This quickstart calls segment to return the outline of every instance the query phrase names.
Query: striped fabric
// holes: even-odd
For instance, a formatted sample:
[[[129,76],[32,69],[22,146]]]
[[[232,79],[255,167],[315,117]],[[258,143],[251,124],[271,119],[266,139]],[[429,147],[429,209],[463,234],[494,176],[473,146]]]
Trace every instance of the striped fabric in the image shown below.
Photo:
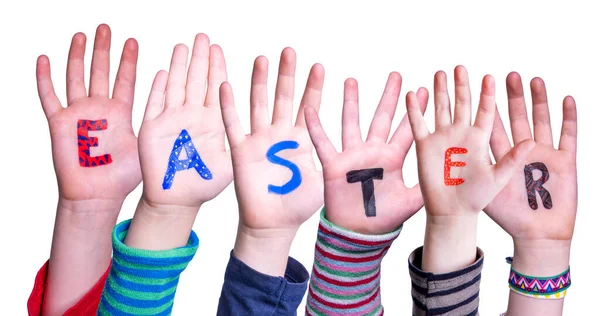
[[[131,220],[127,220],[117,225],[113,231],[112,239],[113,245],[113,258],[110,273],[104,288],[97,315],[170,315],[176,290],[180,275],[194,256],[199,244],[197,235],[192,231],[187,245],[183,247],[161,251],[152,251],[129,248],[123,242],[127,233]]]
[[[412,284],[413,316],[427,316],[440,315],[449,316],[460,315],[473,316],[478,315],[480,281],[483,264],[483,252],[478,247],[476,261],[470,266],[458,271],[442,274],[436,274],[420,271],[423,247],[419,247],[409,256],[409,268]]]
[[[365,235],[352,232],[336,226],[325,218],[325,209],[321,213],[321,218],[315,250],[315,257],[312,275],[310,281],[306,310],[306,315],[383,315],[383,308],[381,304],[380,285],[380,270],[381,262],[392,243],[399,235],[401,228],[385,235]]]

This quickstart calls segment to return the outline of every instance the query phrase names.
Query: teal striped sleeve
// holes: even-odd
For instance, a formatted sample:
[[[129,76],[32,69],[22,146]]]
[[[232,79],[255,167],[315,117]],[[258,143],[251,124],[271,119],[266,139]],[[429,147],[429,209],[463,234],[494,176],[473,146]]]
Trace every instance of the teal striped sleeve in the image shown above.
[[[172,310],[176,290],[180,275],[194,256],[199,244],[198,236],[192,231],[186,246],[169,250],[153,251],[130,248],[123,243],[131,221],[130,219],[119,224],[114,228],[112,236],[113,250],[113,258],[110,271],[100,302],[97,315],[170,315]]]

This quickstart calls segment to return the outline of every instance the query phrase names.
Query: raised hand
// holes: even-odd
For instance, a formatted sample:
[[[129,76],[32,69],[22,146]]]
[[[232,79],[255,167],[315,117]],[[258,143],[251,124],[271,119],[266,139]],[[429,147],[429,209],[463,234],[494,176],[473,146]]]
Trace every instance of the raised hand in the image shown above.
[[[67,67],[67,107],[63,108],[54,90],[50,74],[49,59],[43,55],[38,58],[36,71],[38,91],[44,112],[48,120],[51,135],[53,159],[59,187],[59,200],[43,304],[43,315],[61,315],[96,284],[109,265],[112,250],[110,236],[125,197],[138,185],[141,180],[136,137],[133,132],[131,120],[138,52],[137,42],[133,39],[126,40],[111,98],[109,93],[111,29],[106,25],[100,25],[96,32],[88,92],[84,80],[84,59],[86,36],[81,33],[75,34],[72,40]]]
[[[67,107],[63,108],[55,93],[50,75],[50,65],[47,56],[39,56],[37,64],[37,80],[38,90],[43,109],[48,121],[52,143],[53,158],[59,186],[59,194],[62,199],[69,201],[102,200],[122,200],[142,181],[137,154],[137,140],[133,132],[131,121],[138,52],[137,42],[133,39],[126,40],[111,98],[109,94],[109,78],[111,30],[107,25],[100,25],[96,31],[88,94],[84,81],[84,59],[86,36],[80,32],[74,35],[71,45],[67,67]]]
[[[489,142],[493,124],[495,109],[495,80],[489,75],[483,78],[479,105],[474,124],[471,126],[471,99],[467,72],[464,67],[458,66],[455,70],[455,90],[456,100],[454,117],[452,121],[445,74],[439,71],[435,76],[434,87],[435,119],[435,132],[430,134],[419,108],[419,103],[415,93],[407,94],[407,109],[416,144],[419,176],[426,211],[428,215],[428,232],[436,226],[450,227],[454,230],[468,224],[470,228],[462,240],[467,257],[455,256],[449,261],[459,260],[445,267],[451,271],[472,263],[475,257],[475,243],[477,216],[482,209],[487,206],[506,184],[519,167],[534,144],[530,141],[525,141],[512,148],[496,165],[492,164],[489,155]],[[444,236],[436,236],[441,242],[427,242],[432,236],[426,234],[422,268],[436,270],[433,258],[440,254],[444,256],[449,254],[435,251],[436,255],[431,256],[429,251],[437,247],[444,247]]]
[[[323,66],[316,64],[311,70],[295,123],[292,125],[295,71],[296,58],[295,53],[290,47],[282,51],[275,95],[275,101],[272,121],[269,122],[267,95],[267,59],[262,56],[257,58],[254,64],[250,101],[251,105],[251,133],[246,136],[241,126],[234,105],[231,87],[227,82],[221,86],[220,97],[223,118],[232,155],[235,187],[239,205],[240,217],[238,236],[234,250],[234,254],[248,265],[264,273],[278,275],[284,273],[291,242],[299,226],[305,221],[323,204],[323,185],[321,173],[316,169],[312,155],[313,149],[306,127],[303,112],[306,105],[318,109],[320,105],[324,74]],[[261,262],[268,258],[268,262]]]
[[[576,169],[577,125],[577,117],[575,101],[570,95],[563,99],[563,116],[562,129],[558,149],[554,148],[545,83],[539,78],[534,78],[531,82],[531,91],[533,107],[533,138],[527,116],[527,111],[521,79],[518,73],[512,73],[506,78],[510,121],[513,143],[526,141],[536,144],[527,157],[511,175],[511,181],[484,210],[488,215],[513,237],[514,251],[513,268],[521,274],[543,277],[555,276],[565,271],[569,267],[570,245],[573,234],[577,208],[577,173]],[[511,292],[508,315],[562,315],[562,301],[534,300]],[[511,151],[511,145],[499,115],[496,114],[490,143],[494,157],[499,161]]]
[[[188,48],[181,43],[174,48],[169,74],[164,71],[158,72],[152,86],[139,136],[140,158],[144,183],[144,191],[130,227],[125,243],[130,247],[155,250],[172,249],[186,244],[197,213],[201,205],[217,196],[232,181],[232,168],[230,154],[225,147],[225,131],[219,107],[219,87],[227,78],[225,60],[221,48],[216,45],[210,45],[209,38],[204,34],[198,34],[195,39],[189,70],[187,66],[188,56]]]
[[[402,170],[405,157],[413,142],[413,138],[408,119],[406,115],[388,143],[388,137],[400,93],[402,77],[394,71],[389,77],[382,97],[372,122],[366,141],[362,140],[359,122],[358,97],[358,88],[356,80],[348,79],[345,83],[342,123],[342,140],[343,152],[338,154],[324,131],[315,110],[309,107],[305,111],[309,132],[323,166],[325,190],[326,219],[339,226],[362,234],[381,234],[390,232],[397,228],[423,206],[423,202],[419,186],[408,189],[403,181]],[[417,93],[422,112],[427,103],[427,90],[421,88]]]
[[[140,158],[144,180],[144,200],[152,205],[192,206],[197,209],[204,202],[212,199],[232,181],[232,171],[230,155],[225,146],[225,131],[219,107],[219,87],[227,78],[225,60],[221,48],[216,45],[210,45],[209,38],[203,34],[198,34],[195,39],[189,68],[187,70],[188,48],[181,43],[174,48],[169,74],[162,70],[156,75],[148,101],[143,123],[139,134]]]

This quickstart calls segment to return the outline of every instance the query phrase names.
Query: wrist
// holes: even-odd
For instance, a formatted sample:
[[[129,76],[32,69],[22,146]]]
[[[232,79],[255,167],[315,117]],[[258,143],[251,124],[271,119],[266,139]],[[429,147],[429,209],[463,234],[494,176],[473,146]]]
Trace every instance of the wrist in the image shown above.
[[[286,269],[291,245],[296,234],[297,229],[263,229],[259,230],[250,228],[240,223],[233,251],[234,255],[240,260],[253,269],[264,274],[275,276],[284,276]]]
[[[514,254],[512,264],[514,270],[521,274],[537,277],[548,277],[556,275],[566,271],[569,267],[571,240],[514,240]]]
[[[72,228],[91,230],[100,230],[108,228],[112,231],[112,229],[116,223],[117,218],[123,204],[124,200],[120,199],[100,199],[78,200],[70,200],[61,197],[58,202],[57,213],[57,218],[67,221]]]
[[[143,195],[139,202],[124,242],[128,247],[147,250],[166,250],[185,246],[188,241],[199,207],[193,206],[168,205],[164,204],[155,204],[148,202]]]
[[[477,232],[478,214],[474,214],[450,216],[427,216],[425,237],[423,251],[423,255],[422,270],[427,272],[436,273],[446,273],[459,270],[469,266],[475,262],[477,250],[476,241]]]

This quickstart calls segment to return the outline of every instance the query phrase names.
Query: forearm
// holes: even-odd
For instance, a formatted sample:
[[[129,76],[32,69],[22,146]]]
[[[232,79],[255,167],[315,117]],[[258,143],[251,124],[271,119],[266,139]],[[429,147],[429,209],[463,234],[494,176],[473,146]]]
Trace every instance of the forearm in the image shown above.
[[[43,306],[44,315],[61,315],[68,309],[75,304],[94,286],[106,271],[110,263],[112,250],[111,241],[111,232],[114,227],[123,201],[119,200],[111,200],[69,201],[60,199],[58,204],[47,277],[46,290],[44,295]]]
[[[570,241],[559,241],[539,240],[537,241],[515,241],[514,246],[514,254],[512,266],[514,270],[521,274],[530,276],[543,277],[555,276],[565,271],[569,268],[570,249]],[[512,316],[517,316],[521,315],[534,316],[538,315],[545,316],[562,315],[564,299],[544,299],[528,297],[515,292],[511,290],[509,296],[509,301],[507,315]]]
[[[475,262],[477,249],[476,241],[478,214],[470,214],[469,215],[453,216],[441,216],[437,217],[428,215],[427,217],[426,230],[423,249],[422,270],[427,272],[436,273],[445,273],[462,269],[472,264]]]
[[[246,227],[242,223],[238,227],[238,231],[233,251],[234,255],[240,260],[253,269],[261,273],[272,276],[284,276],[287,266],[290,248],[296,233],[297,229],[288,229],[256,230]]]
[[[142,196],[139,202],[124,242],[128,247],[147,250],[166,250],[185,246],[188,241],[196,216],[200,207],[189,206],[161,205],[151,204]]]

